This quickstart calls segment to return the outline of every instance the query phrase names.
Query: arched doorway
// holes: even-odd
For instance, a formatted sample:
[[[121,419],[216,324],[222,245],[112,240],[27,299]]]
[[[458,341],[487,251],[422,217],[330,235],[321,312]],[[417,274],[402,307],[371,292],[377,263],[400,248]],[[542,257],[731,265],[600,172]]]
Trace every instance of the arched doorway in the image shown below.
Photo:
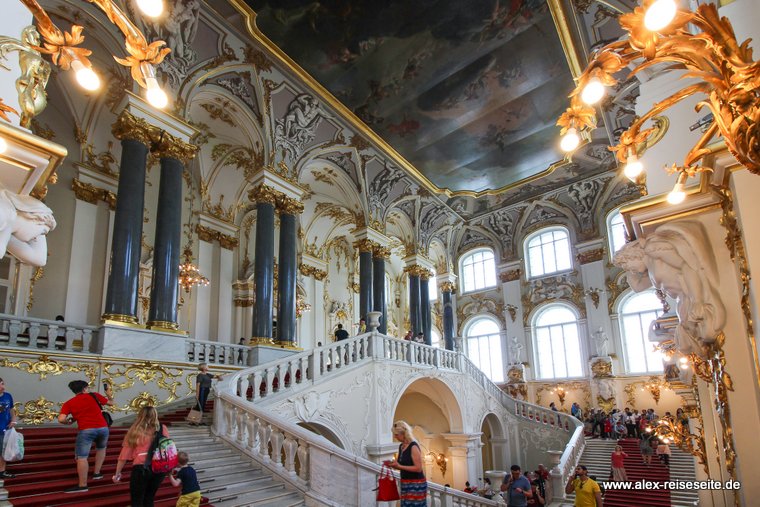
[[[483,474],[488,471],[493,470],[505,470],[508,453],[507,442],[504,436],[504,428],[496,415],[489,413],[485,417],[481,425],[481,463]]]
[[[393,413],[392,421],[404,420],[413,428],[414,437],[419,444],[423,457],[425,472],[428,480],[441,484],[449,484],[458,488],[461,477],[469,477],[467,454],[460,446],[453,450],[452,438],[460,436],[463,431],[463,418],[459,403],[452,391],[445,383],[438,379],[420,378],[409,384],[400,397]]]

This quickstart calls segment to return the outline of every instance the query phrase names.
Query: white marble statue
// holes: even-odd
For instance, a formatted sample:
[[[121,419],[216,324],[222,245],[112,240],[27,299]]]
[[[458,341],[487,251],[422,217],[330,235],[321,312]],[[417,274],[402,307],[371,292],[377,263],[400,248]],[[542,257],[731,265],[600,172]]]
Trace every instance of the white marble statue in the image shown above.
[[[512,339],[513,344],[510,346],[512,358],[512,364],[522,364],[522,358],[521,358],[523,346],[518,340],[517,336],[513,336]]]
[[[604,327],[600,327],[594,334],[594,339],[596,351],[597,356],[602,357],[608,356],[608,349],[609,339],[603,328]]]
[[[680,321],[675,333],[676,347],[683,353],[701,353],[704,346],[713,343],[721,332],[726,320],[725,308],[716,287],[719,277],[715,257],[708,243],[706,233],[702,225],[697,222],[681,222],[660,226],[653,234],[625,245],[615,256],[614,263],[626,271],[629,284],[638,292],[654,286],[676,301],[676,312]]]
[[[16,194],[4,188],[0,188],[0,258],[5,257],[6,251],[22,262],[36,266],[45,266],[47,259],[47,253],[46,234],[56,227],[56,222],[50,209],[40,201],[30,196]]]

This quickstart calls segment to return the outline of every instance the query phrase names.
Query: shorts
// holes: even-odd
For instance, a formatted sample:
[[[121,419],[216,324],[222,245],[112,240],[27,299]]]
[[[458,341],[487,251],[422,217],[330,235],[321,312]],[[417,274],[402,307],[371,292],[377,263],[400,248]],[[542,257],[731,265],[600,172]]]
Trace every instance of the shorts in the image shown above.
[[[200,491],[195,491],[195,492],[182,495],[177,499],[176,507],[199,507],[201,500],[201,495]]]
[[[81,430],[77,433],[75,448],[75,457],[78,459],[87,459],[93,442],[95,442],[97,450],[101,450],[106,449],[109,435],[109,427],[103,427],[101,428],[96,428]]]

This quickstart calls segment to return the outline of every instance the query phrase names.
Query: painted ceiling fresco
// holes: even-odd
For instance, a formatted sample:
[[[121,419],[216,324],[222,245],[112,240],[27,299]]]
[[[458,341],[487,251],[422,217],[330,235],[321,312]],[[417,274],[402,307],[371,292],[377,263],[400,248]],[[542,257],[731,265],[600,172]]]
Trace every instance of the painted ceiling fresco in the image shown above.
[[[545,0],[247,0],[258,15],[256,21],[262,31],[441,189],[478,191],[503,187],[543,171],[562,158],[557,146],[558,129],[554,126],[557,116],[564,110],[573,82]]]

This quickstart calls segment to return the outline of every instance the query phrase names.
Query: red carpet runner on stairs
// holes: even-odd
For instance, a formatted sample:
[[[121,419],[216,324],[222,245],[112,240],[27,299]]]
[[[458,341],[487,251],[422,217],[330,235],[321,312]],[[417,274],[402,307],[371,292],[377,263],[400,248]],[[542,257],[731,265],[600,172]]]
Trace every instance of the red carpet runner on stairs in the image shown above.
[[[82,493],[64,494],[64,490],[77,484],[77,476],[73,457],[76,429],[61,426],[46,428],[22,428],[25,441],[25,456],[22,462],[8,464],[7,471],[16,474],[16,478],[5,480],[5,487],[9,493],[9,500],[14,506],[33,507],[71,506],[84,507],[123,507],[130,504],[129,483],[131,472],[131,463],[125,466],[120,484],[113,484],[112,477],[127,427],[111,427],[106,458],[102,469],[103,479],[92,480],[95,448],[90,453],[89,491]],[[174,506],[181,488],[174,488],[166,478],[156,496],[156,507]],[[189,408],[160,416],[161,422],[169,426],[173,423],[183,421]],[[207,411],[213,410],[213,402],[207,402]],[[211,507],[204,497],[201,506]]]
[[[652,458],[652,464],[648,466],[644,465],[639,449],[639,440],[625,438],[617,443],[622,446],[624,451],[628,456],[624,462],[629,481],[634,481],[644,480],[661,482],[670,480],[668,468],[660,462],[655,454]],[[654,490],[612,490],[608,489],[605,494],[603,503],[604,507],[671,507],[671,502],[670,492],[664,489]],[[598,477],[599,481],[608,479],[605,477]]]

